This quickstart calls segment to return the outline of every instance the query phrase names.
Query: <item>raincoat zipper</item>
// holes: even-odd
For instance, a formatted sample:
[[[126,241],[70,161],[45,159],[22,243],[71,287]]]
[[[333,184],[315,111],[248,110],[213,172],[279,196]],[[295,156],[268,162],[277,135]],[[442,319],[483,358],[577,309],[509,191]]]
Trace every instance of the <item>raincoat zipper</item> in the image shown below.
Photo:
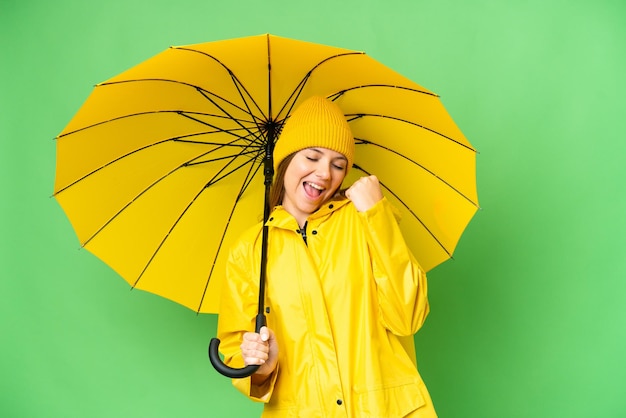
[[[308,246],[307,239],[306,229],[308,222],[309,221],[306,221],[303,227],[298,230],[297,233],[298,231],[301,235],[306,245]]]

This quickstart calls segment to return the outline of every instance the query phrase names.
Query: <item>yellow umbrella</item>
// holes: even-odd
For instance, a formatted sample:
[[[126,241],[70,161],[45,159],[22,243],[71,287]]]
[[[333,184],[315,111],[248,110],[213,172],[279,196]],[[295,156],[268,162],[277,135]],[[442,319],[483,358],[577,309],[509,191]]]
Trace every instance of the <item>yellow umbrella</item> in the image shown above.
[[[312,95],[326,96],[339,104],[349,121],[356,140],[355,164],[346,182],[371,173],[378,175],[386,195],[399,208],[404,236],[424,269],[428,270],[450,258],[463,231],[478,207],[475,177],[475,151],[443,107],[438,96],[360,52],[273,36],[264,35],[171,48],[97,86],[57,139],[57,163],[54,195],[70,220],[83,246],[107,263],[133,287],[166,297],[200,313],[216,313],[227,250],[235,238],[245,229],[264,218],[264,158],[271,149],[284,121],[298,104]]]

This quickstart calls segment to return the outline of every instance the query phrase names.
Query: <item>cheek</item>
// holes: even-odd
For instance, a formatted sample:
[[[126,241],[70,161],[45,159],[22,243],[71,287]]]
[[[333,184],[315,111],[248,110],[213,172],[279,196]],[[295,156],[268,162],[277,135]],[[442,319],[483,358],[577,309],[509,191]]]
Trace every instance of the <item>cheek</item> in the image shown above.
[[[285,174],[285,178],[298,179],[303,177],[303,173],[306,172],[306,165],[298,159],[299,160],[294,159],[288,167]]]
[[[297,167],[291,165],[285,173],[284,181],[283,183],[286,190],[293,190],[300,182],[301,177],[300,172]]]
[[[338,187],[343,182],[346,176],[346,170],[343,170],[343,171],[336,172],[338,173],[333,177],[333,183],[335,183]]]

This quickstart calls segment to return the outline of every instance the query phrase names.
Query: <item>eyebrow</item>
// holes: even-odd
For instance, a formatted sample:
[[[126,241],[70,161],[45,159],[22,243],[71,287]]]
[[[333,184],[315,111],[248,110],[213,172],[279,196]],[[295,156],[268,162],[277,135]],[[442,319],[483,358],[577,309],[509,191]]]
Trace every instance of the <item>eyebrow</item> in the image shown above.
[[[323,154],[323,151],[320,149],[315,147],[311,147],[307,149],[314,151],[319,154]],[[346,161],[347,161],[347,159],[344,155],[340,154],[340,155],[332,159],[335,160],[340,159]]]

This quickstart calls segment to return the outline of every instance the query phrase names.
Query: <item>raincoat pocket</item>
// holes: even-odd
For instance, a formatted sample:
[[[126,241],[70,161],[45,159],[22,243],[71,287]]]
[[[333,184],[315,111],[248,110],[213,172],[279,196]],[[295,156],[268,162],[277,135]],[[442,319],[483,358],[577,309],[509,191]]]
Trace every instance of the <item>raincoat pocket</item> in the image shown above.
[[[406,379],[390,381],[368,388],[362,390],[356,389],[356,398],[362,417],[393,418],[401,418],[424,405],[425,401],[420,389],[418,380],[414,378]]]

